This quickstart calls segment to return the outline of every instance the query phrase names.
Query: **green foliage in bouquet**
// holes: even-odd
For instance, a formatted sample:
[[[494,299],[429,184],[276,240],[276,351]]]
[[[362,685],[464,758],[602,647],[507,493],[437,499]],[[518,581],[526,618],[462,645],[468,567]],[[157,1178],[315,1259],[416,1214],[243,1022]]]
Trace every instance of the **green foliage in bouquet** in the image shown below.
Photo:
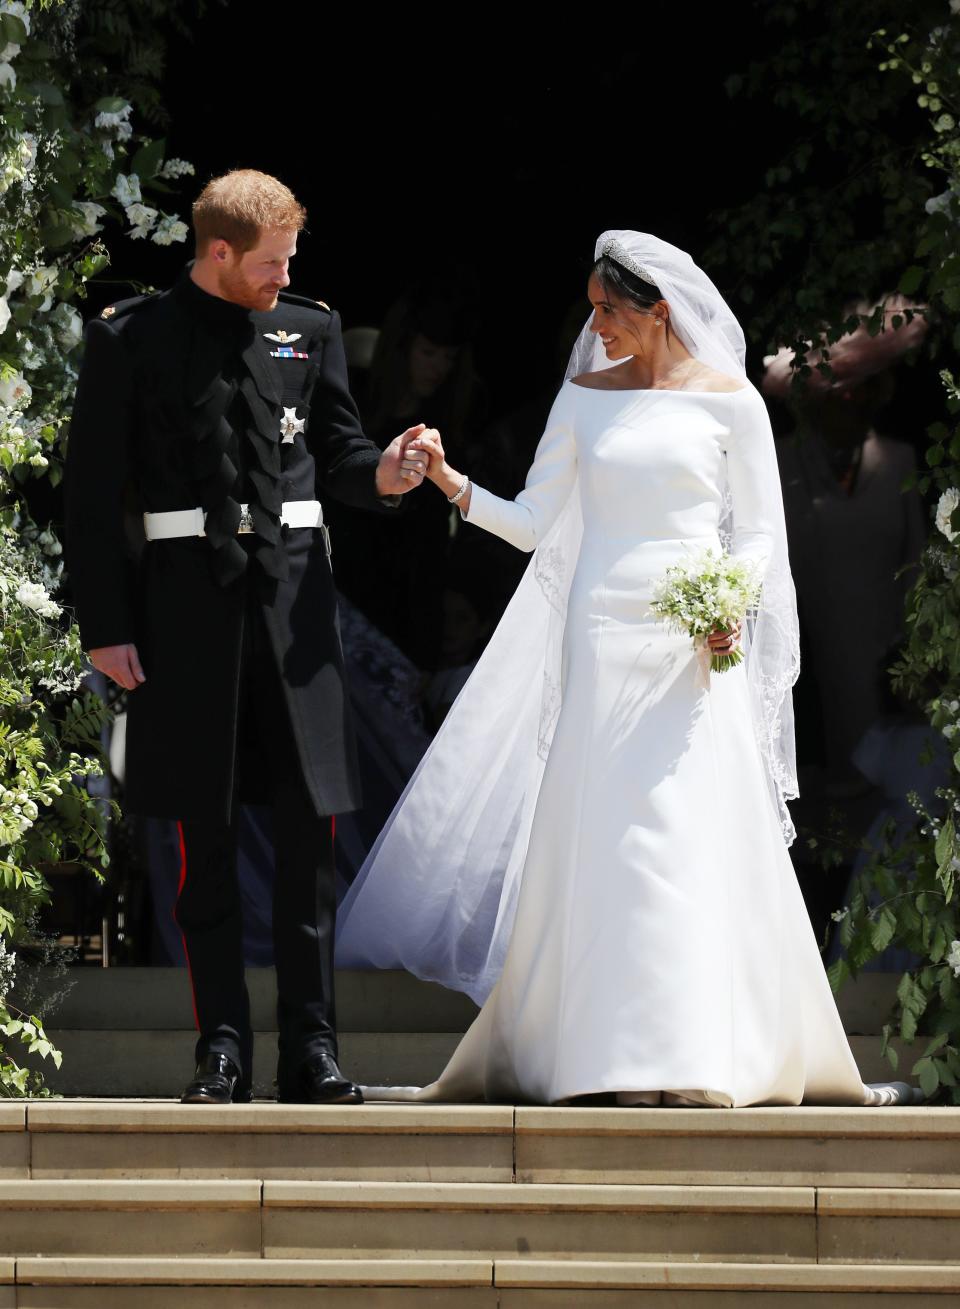
[[[913,29],[906,32],[897,0],[854,0],[839,7],[815,0],[761,6],[762,19],[780,30],[777,54],[731,82],[732,95],[772,95],[784,124],[782,157],[767,172],[763,194],[722,217],[713,255],[728,267],[741,300],[756,306],[748,312],[754,338],[771,352],[781,345],[794,347],[799,386],[810,372],[807,354],[812,347],[825,348],[819,366],[829,375],[829,348],[863,322],[871,334],[898,329],[903,318],[882,312],[884,294],[911,297],[930,322],[926,349],[945,366],[960,348],[960,82],[960,0],[921,3],[912,13]],[[893,1067],[900,1061],[890,1038],[922,1043],[910,1069],[927,1094],[960,1103],[960,718],[960,393],[953,371],[942,368],[943,418],[928,429],[929,445],[917,486],[935,504],[932,534],[907,601],[905,646],[892,674],[893,687],[912,701],[954,746],[951,774],[930,813],[912,796],[917,822],[906,835],[891,823],[838,919],[844,955],[830,969],[835,988],[891,945],[911,951],[917,962],[900,977],[895,1011],[884,1033],[884,1048]],[[877,303],[868,315],[849,313],[850,287]]]
[[[31,505],[45,502],[42,483],[58,485],[81,344],[81,302],[89,280],[109,264],[101,233],[110,222],[129,237],[165,244],[186,239],[187,228],[177,215],[145,203],[145,193],[170,193],[172,181],[193,168],[181,160],[165,160],[165,143],[136,133],[130,90],[156,81],[163,59],[160,3],[60,1],[37,4],[0,0],[0,825],[0,1096],[37,1093],[43,1079],[21,1063],[23,1052],[59,1059],[37,1019],[12,1007],[14,946],[29,947],[38,909],[49,899],[48,872],[69,863],[100,877],[109,860],[105,842],[110,805],[92,794],[86,783],[102,772],[101,735],[108,713],[101,699],[81,687],[84,664],[77,631],[56,598],[62,580],[61,545],[51,524],[33,521]],[[158,108],[155,90],[147,107]]]

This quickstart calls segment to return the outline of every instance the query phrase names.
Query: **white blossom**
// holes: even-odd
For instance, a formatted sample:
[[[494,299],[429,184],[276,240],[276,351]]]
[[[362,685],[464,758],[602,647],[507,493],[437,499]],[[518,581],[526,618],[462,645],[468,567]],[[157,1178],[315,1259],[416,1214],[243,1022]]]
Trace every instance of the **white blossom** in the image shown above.
[[[158,210],[138,202],[125,207],[126,216],[131,225],[132,229],[129,234],[132,239],[138,239],[145,238],[149,233],[158,216]]]
[[[159,178],[167,180],[175,180],[185,175],[195,175],[195,168],[192,163],[178,158],[171,158],[163,163],[157,174]]]
[[[26,292],[29,297],[46,296],[52,289],[60,273],[58,265],[41,265],[28,274],[26,281]]]
[[[153,242],[159,245],[169,245],[175,242],[184,242],[187,238],[189,229],[186,224],[174,215],[168,215],[164,214],[160,220],[151,238]]]
[[[0,1005],[5,1005],[7,996],[12,987],[14,978],[16,962],[16,953],[7,949],[4,937],[0,934]]]
[[[102,111],[97,114],[94,121],[94,126],[99,129],[113,133],[121,141],[129,139],[132,134],[132,128],[128,121],[132,108],[129,103],[124,103],[120,110],[113,112]]]
[[[142,199],[138,174],[133,173],[129,175],[118,174],[111,193],[125,209],[129,206],[140,203]]]
[[[11,317],[11,312],[7,301],[6,296],[0,296],[0,336],[5,331]]]
[[[22,337],[20,344],[22,357],[21,362],[24,371],[34,371],[42,366],[46,361],[44,352],[36,347],[33,341],[28,337]]]
[[[8,61],[5,60],[0,63],[0,89],[6,89],[12,92],[16,87],[16,74],[12,66]],[[8,45],[7,50],[11,49]]]
[[[80,235],[94,235],[101,227],[100,220],[106,212],[104,206],[88,201],[75,202],[74,207],[79,213],[75,221],[76,228]]]
[[[11,268],[6,277],[6,286],[7,294],[13,293],[20,289],[24,280],[24,274],[15,268]]]
[[[12,412],[21,412],[28,407],[32,399],[32,388],[21,373],[12,373],[6,377],[0,376],[0,409],[5,409]]]
[[[36,162],[38,145],[37,139],[32,133],[24,132],[20,134],[19,148],[25,171],[28,173],[32,171]]]
[[[843,921],[850,913],[849,907],[845,907],[842,909],[833,911],[830,916],[833,921],[838,923]]]
[[[51,530],[45,530],[38,536],[38,543],[46,555],[53,557],[59,556],[62,552],[62,545]]]
[[[75,348],[82,340],[83,326],[81,314],[72,306],[62,302],[57,308],[52,316],[57,339],[64,350],[69,351]]]
[[[951,525],[951,516],[960,504],[960,491],[952,487],[942,493],[937,505],[935,518],[936,526],[947,539],[952,542],[958,533]]]
[[[49,595],[45,588],[38,583],[26,581],[21,583],[15,594],[17,600],[25,607],[37,613],[42,617],[56,618],[61,612],[61,607]]]
[[[946,962],[951,969],[955,977],[960,978],[960,940],[954,939],[946,956]]]

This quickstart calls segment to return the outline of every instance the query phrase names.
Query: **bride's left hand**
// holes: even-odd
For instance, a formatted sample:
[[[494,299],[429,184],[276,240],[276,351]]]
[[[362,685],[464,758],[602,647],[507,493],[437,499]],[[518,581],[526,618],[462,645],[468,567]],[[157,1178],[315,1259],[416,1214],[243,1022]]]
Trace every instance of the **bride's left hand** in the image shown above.
[[[741,633],[741,624],[737,623],[732,629],[726,630],[719,629],[712,632],[707,636],[707,641],[711,654],[728,654],[739,644]]]
[[[413,455],[422,458],[426,456],[428,463],[424,470],[424,475],[427,479],[435,481],[445,466],[445,454],[439,432],[435,429],[427,428],[411,443],[409,450]]]

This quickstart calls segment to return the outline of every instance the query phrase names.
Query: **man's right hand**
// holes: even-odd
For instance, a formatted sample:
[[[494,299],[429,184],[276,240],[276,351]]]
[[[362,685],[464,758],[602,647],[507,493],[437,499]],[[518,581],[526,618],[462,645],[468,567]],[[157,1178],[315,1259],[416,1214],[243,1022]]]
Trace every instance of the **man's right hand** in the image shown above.
[[[137,689],[146,679],[134,643],[95,648],[88,651],[89,660],[97,670],[103,673],[121,687],[129,691]]]

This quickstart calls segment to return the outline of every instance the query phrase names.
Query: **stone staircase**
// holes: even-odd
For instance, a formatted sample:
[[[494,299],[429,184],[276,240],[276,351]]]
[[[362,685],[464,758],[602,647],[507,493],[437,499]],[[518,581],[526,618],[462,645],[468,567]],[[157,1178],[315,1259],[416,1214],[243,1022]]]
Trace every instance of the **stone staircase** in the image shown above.
[[[0,1309],[287,1309],[316,1304],[328,1309],[658,1309],[730,1307],[808,1309],[817,1294],[824,1309],[944,1307],[960,1301],[960,1109],[873,1109],[710,1110],[378,1105],[339,1109],[259,1104],[222,1109],[152,1101],[70,1100],[0,1105]]]
[[[716,1110],[380,1105],[336,1109],[261,1103],[225,1108],[182,1106],[171,1101],[191,1067],[193,1039],[185,975],[180,970],[85,970],[48,1027],[66,1055],[56,1089],[79,1098],[0,1105],[0,1309],[330,1309],[766,1309],[810,1309],[815,1294],[822,1309],[941,1309],[960,1300],[960,1108]],[[363,1082],[422,1083],[436,1076],[475,1010],[469,1001],[401,974],[353,974],[338,979],[344,1065]],[[842,996],[845,1022],[867,1078],[887,1076],[875,1036],[889,1002],[891,979],[873,976]],[[273,975],[265,970],[249,974],[257,1041],[256,1088],[269,1095],[273,1076]]]

